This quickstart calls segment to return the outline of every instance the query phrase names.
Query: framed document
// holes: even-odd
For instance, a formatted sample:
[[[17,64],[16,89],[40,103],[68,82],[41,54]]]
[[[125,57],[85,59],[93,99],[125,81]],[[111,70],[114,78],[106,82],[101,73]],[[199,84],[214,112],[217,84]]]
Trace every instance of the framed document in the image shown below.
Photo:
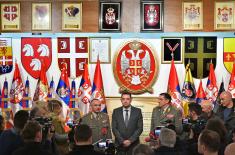
[[[203,28],[203,5],[201,1],[196,1],[198,2],[192,1],[185,1],[184,0],[182,9],[183,25],[183,29],[186,30],[202,30]]]
[[[162,38],[162,48],[161,59],[161,63],[166,64],[170,64],[173,56],[174,60],[174,63],[179,63],[177,64],[183,63],[183,38],[173,37],[169,37],[165,38]]]
[[[19,3],[13,2],[15,3],[1,3],[1,31],[19,31],[21,29],[20,12],[20,3]]]
[[[62,30],[81,30],[82,28],[82,4],[81,2],[75,3],[76,2],[72,3],[73,2],[69,3],[62,3]]]
[[[93,37],[95,38],[90,38],[90,43],[89,58],[89,62],[92,63],[96,63],[97,61],[97,57],[99,57],[100,62],[103,63],[107,63],[107,64],[111,63],[111,59],[110,42],[110,38],[108,37]]]
[[[121,31],[121,2],[100,2],[100,8],[99,25],[99,30],[102,31]]]
[[[32,3],[32,30],[51,30],[51,3]]]
[[[226,2],[215,2],[214,17],[214,29],[217,30],[229,30],[234,29],[234,2],[232,1],[228,1]]]
[[[142,1],[141,4],[141,16],[141,31],[162,31],[163,29],[163,2],[161,1]]]

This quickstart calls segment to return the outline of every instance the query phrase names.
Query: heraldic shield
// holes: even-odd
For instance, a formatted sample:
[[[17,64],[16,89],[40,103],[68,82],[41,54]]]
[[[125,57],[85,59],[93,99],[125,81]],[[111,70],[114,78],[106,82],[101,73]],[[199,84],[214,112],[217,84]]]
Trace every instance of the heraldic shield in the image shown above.
[[[233,64],[235,60],[235,38],[224,38],[224,46],[223,53],[224,51],[223,55],[223,59],[224,65],[228,72],[232,73],[233,65]]]
[[[51,39],[52,38],[22,38],[21,43],[21,61],[23,66],[28,73],[34,78],[39,78],[40,73],[42,64],[43,62],[45,69],[45,73],[49,68],[50,67],[52,60],[52,49],[51,44],[52,46]]]
[[[209,64],[212,62],[216,68],[216,57],[217,41],[217,37],[185,37],[185,47],[184,62],[185,66],[185,68],[189,61],[192,74],[193,77],[199,79],[208,77],[209,73]]]
[[[114,60],[114,64],[113,69],[115,76],[115,78],[120,86],[120,91],[127,90],[131,92],[132,93],[137,94],[147,92],[152,92],[152,86],[157,78],[158,72],[158,67],[156,58],[155,58],[153,50],[145,42],[138,40],[132,40],[130,41],[123,44],[123,45],[117,53],[117,54]]]
[[[0,38],[0,75],[7,73],[10,73],[11,72],[13,67],[12,52],[12,42],[11,38]]]

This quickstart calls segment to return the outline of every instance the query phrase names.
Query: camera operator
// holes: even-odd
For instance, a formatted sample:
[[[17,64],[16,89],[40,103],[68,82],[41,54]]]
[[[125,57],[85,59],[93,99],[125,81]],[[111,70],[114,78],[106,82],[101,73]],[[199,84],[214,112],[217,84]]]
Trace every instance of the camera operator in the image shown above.
[[[87,125],[85,124],[84,124],[77,126],[75,129],[74,139],[75,141],[75,145],[73,149],[68,155],[100,155],[105,155],[103,154],[95,151],[93,146],[92,143],[92,132],[91,128]]]
[[[11,155],[13,151],[20,147],[21,146],[23,146],[23,141],[20,135],[20,133],[23,128],[25,124],[28,120],[29,116],[29,113],[28,112],[24,110],[19,110],[21,111],[16,112],[13,122],[14,122],[14,127],[10,129],[6,130],[3,131],[0,137],[0,155]]]
[[[94,143],[102,139],[106,140],[107,139],[112,139],[111,132],[109,117],[106,113],[101,112],[101,102],[97,99],[93,99],[90,104],[91,108],[92,111],[87,114],[84,116],[82,118],[81,124],[85,124],[89,125],[89,126],[92,130],[92,143]]]
[[[28,121],[22,131],[21,134],[22,137],[24,142],[24,147],[22,147],[13,152],[13,155],[23,155],[27,154],[38,155],[53,155],[47,151],[49,151],[43,149],[41,142],[42,142],[42,128],[38,122],[36,121]]]
[[[57,146],[55,142],[54,127],[52,124],[52,120],[49,116],[49,112],[47,108],[47,102],[41,101],[37,101],[35,102],[35,106],[30,112],[30,120],[35,121],[37,121],[42,127],[42,144],[44,149],[49,150],[50,150],[50,152],[56,155],[60,154],[59,153]]]

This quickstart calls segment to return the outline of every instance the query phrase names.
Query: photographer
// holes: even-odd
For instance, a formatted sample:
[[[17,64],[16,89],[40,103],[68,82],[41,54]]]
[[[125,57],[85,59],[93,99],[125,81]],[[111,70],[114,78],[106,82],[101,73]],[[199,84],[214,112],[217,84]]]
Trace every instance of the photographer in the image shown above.
[[[22,131],[21,135],[25,144],[23,145],[25,146],[18,149],[14,152],[13,151],[13,155],[25,155],[29,154],[36,155],[53,155],[47,151],[43,149],[41,142],[42,142],[42,129],[39,123],[35,121],[28,121]]]
[[[80,125],[75,128],[74,141],[75,139],[75,147],[73,149],[68,155],[105,155],[101,153],[95,151],[93,146],[92,143],[92,132],[91,128],[87,125],[83,124],[84,125]]]

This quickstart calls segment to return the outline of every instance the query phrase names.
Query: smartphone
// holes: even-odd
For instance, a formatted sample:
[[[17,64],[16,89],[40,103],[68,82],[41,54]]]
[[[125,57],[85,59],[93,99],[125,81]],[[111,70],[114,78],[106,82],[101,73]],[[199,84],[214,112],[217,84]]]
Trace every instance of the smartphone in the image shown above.
[[[156,127],[155,131],[154,129],[154,133],[156,136],[160,136],[161,128],[163,127]]]
[[[105,148],[107,145],[107,143],[105,142],[99,142],[98,145],[99,148]]]
[[[183,124],[185,124],[189,123],[189,121],[186,117],[184,120],[183,118]]]

